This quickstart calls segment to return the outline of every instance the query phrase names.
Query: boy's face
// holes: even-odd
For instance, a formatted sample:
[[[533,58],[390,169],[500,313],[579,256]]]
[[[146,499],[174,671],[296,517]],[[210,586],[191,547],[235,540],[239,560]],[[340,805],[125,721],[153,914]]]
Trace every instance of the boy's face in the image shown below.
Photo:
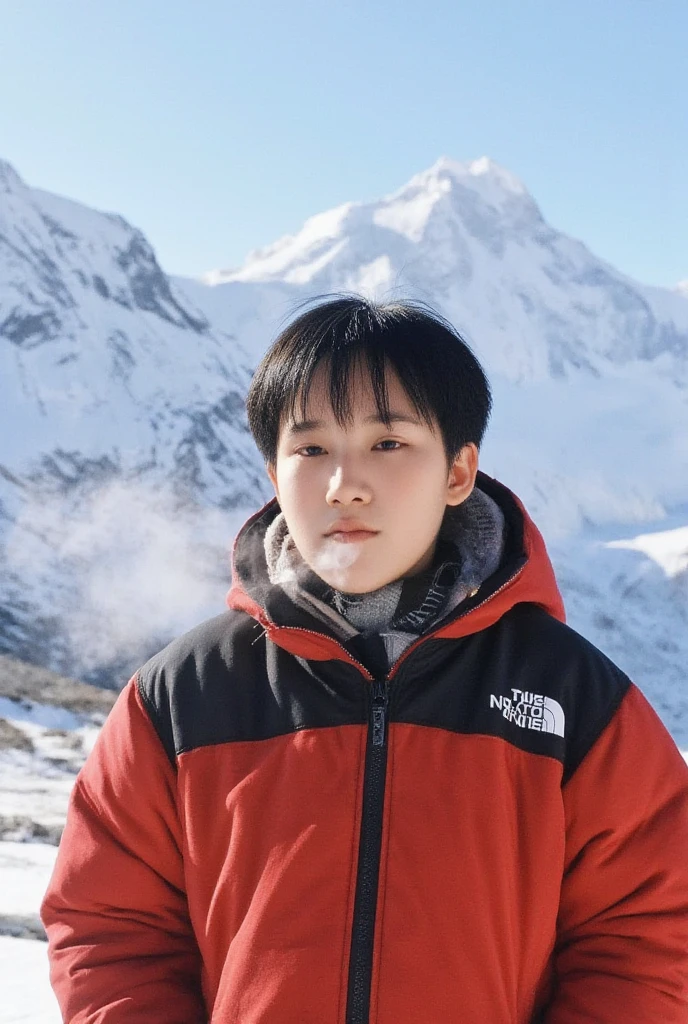
[[[449,469],[439,427],[433,432],[418,416],[396,373],[390,368],[387,373],[388,400],[392,422],[390,430],[379,420],[371,382],[367,372],[358,367],[350,375],[352,422],[343,428],[337,423],[329,401],[324,364],[316,369],[308,399],[305,422],[296,410],[296,419],[282,424],[275,466],[266,467],[291,534],[301,556],[313,571],[335,589],[349,593],[368,593],[400,578],[416,574],[431,565],[438,533],[446,507],[462,503],[473,490],[478,464],[477,446],[468,443]]]

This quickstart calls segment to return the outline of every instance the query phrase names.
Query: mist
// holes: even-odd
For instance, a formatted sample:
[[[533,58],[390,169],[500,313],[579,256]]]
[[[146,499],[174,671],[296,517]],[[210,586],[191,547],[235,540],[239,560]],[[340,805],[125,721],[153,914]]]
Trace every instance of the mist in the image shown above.
[[[196,505],[181,506],[169,488],[153,488],[137,482],[118,480],[83,497],[37,498],[26,503],[10,531],[4,551],[8,572],[20,579],[30,602],[58,620],[63,637],[63,652],[59,669],[79,678],[105,678],[124,664],[133,669],[157,648],[207,618],[225,610],[225,596],[231,582],[230,553],[235,534],[252,510],[225,512]]]

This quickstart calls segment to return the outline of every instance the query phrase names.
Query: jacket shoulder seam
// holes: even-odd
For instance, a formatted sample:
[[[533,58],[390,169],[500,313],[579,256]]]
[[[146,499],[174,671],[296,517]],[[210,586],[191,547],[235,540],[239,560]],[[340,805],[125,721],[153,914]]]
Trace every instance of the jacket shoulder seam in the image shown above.
[[[597,741],[612,722],[632,685],[632,681],[617,669],[623,683],[615,693],[606,707],[603,715],[595,723],[595,728],[587,731],[582,742],[577,745],[576,755],[565,766],[562,785],[566,785],[586,758]]]
[[[158,709],[147,693],[144,686],[142,675],[139,669],[135,675],[137,691],[152,726],[173,768],[177,770],[176,750],[168,745],[163,737],[163,732],[161,718]]]

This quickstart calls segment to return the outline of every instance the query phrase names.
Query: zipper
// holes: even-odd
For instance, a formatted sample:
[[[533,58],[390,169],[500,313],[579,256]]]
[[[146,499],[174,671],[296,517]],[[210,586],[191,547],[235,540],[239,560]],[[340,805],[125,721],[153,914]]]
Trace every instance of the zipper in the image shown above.
[[[270,633],[285,628],[292,632],[306,633],[315,636],[321,640],[325,638],[343,651],[347,658],[341,660],[358,668],[366,680],[372,681],[373,677],[367,668],[357,659],[337,640],[321,632],[303,627],[290,626],[286,627],[281,627],[271,621],[268,626],[264,626],[264,632],[251,643],[257,642],[263,635],[267,635],[269,639],[275,642],[270,635]]]
[[[346,1024],[368,1024],[369,1019],[374,939],[380,862],[385,786],[387,769],[388,681],[374,680],[370,688],[369,718],[364,775],[361,827],[349,966]]]

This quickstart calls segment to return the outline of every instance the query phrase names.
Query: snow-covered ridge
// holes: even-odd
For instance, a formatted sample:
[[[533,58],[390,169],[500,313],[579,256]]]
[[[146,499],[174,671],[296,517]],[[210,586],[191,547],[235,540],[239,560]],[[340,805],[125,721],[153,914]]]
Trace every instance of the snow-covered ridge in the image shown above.
[[[78,311],[89,294],[94,291],[102,300],[114,303],[129,311],[138,310],[149,312],[181,328],[200,332],[208,330],[207,320],[181,302],[157,263],[153,250],[141,232],[133,228],[119,215],[99,213],[70,200],[28,187],[8,164],[3,164],[0,173],[4,193],[0,217],[5,274],[2,281],[10,297],[23,298],[24,304],[16,304],[3,319],[2,333],[17,345],[29,348],[82,327]],[[27,261],[35,273],[33,287],[26,289],[25,273]],[[52,303],[56,304],[63,314],[59,317]],[[31,312],[25,311],[26,302],[33,308]],[[3,307],[8,300],[4,294]]]
[[[347,234],[381,227],[415,242],[422,240],[433,210],[448,197],[456,204],[466,199],[468,207],[481,204],[518,224],[521,220],[542,220],[538,208],[519,179],[486,157],[462,164],[443,156],[429,169],[416,175],[401,189],[377,203],[348,203],[309,218],[296,235],[283,237],[268,247],[250,252],[243,267],[234,271],[210,271],[202,280],[211,285],[232,281],[266,281],[278,278],[293,284],[305,284],[322,271],[344,248]]]
[[[202,280],[210,285],[287,285],[301,296],[350,289],[378,298],[409,294],[437,304],[472,343],[490,371],[518,382],[537,381],[583,372],[596,375],[635,359],[653,360],[664,354],[684,365],[688,342],[688,303],[680,290],[650,288],[634,282],[594,256],[583,244],[556,231],[544,221],[536,203],[519,178],[487,158],[461,164],[444,157],[395,192],[371,204],[351,202],[308,218],[301,230],[249,255],[241,269],[209,272]]]
[[[235,339],[211,328],[207,319],[163,272],[147,239],[120,216],[93,211],[77,203],[28,187],[5,163],[3,172],[4,192],[0,194],[0,421],[0,461],[9,472],[30,470],[57,479],[99,470],[88,460],[109,460],[101,468],[115,474],[157,464],[163,477],[186,461],[190,486],[198,487],[202,450],[222,443],[218,435],[229,425],[236,438],[233,448],[241,449],[242,399],[247,380],[246,356]],[[76,463],[65,470],[64,461]]]

